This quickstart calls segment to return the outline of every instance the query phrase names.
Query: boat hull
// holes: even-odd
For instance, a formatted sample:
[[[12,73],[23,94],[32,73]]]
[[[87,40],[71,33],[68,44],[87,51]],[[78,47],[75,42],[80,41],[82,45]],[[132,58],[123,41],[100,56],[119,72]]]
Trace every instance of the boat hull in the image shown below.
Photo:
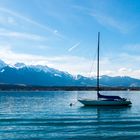
[[[78,101],[86,106],[126,106],[131,105],[131,101],[118,100],[114,101],[104,100],[78,100]]]

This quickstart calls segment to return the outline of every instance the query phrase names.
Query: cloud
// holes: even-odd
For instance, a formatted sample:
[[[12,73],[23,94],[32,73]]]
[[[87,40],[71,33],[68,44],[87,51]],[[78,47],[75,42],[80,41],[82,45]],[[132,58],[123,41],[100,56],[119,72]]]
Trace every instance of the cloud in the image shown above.
[[[1,28],[0,31],[0,36],[2,37],[6,37],[15,38],[27,40],[42,41],[46,40],[46,38],[45,37],[34,34],[27,33],[21,32],[17,32],[8,30]]]
[[[17,53],[12,51],[12,46],[8,45],[1,45],[0,48],[0,59],[4,60],[6,63],[11,64],[15,64],[16,62],[20,62],[24,63],[28,65],[36,65],[38,64],[43,65],[47,65],[54,68],[64,71],[66,71],[70,73],[75,75],[76,74],[81,74],[85,75],[89,72],[90,62],[88,59],[82,57],[72,56],[54,56],[50,57],[35,55],[21,53]]]
[[[127,25],[120,21],[119,21],[112,17],[108,15],[96,13],[94,12],[89,15],[93,16],[96,20],[97,22],[104,26],[109,26],[114,28],[118,30],[123,33],[127,33],[128,29],[127,30]]]
[[[14,18],[12,17],[8,17],[8,21],[7,19],[8,23],[12,24],[16,24],[16,22]]]
[[[15,19],[13,17],[9,16],[4,16],[6,15],[1,13],[0,16],[0,23],[4,25],[10,24],[11,25],[16,25],[17,23]]]
[[[130,69],[132,68],[127,68],[123,67],[119,69],[118,69],[115,71],[110,71],[110,75],[113,76],[128,76],[136,78],[140,78],[139,74],[140,76],[140,69],[134,70]]]
[[[122,47],[125,51],[129,51],[133,52],[138,53],[140,52],[139,49],[140,51],[140,43],[136,43],[134,44],[127,44]]]
[[[119,56],[120,63],[121,62],[123,62],[132,66],[133,68],[134,66],[137,67],[138,66],[139,68],[140,56],[139,55],[126,53],[121,53]]]
[[[126,33],[133,28],[133,27],[128,24],[128,23],[123,21],[111,16],[111,14],[109,15],[104,12],[104,13],[99,11],[99,10],[95,8],[91,8],[85,7],[78,5],[73,5],[73,8],[79,11],[82,11],[83,12],[89,16],[93,17],[98,23],[108,28],[112,27],[113,28],[117,30],[122,33]]]
[[[74,49],[78,47],[80,44],[80,42],[77,43],[67,50],[70,52]]]
[[[42,65],[46,65],[48,66],[59,70],[68,72],[74,75],[80,74],[86,76],[96,76],[96,62],[95,65],[93,67],[92,71],[90,70],[92,63],[88,58],[81,57],[69,55],[68,56],[64,55],[58,56],[53,56],[49,57],[38,55],[27,54],[14,52],[12,49],[13,48],[12,46],[7,44],[8,45],[0,45],[0,59],[4,60],[6,63],[11,64],[15,64],[16,62],[20,62],[24,63],[28,65],[38,65],[38,64]],[[100,62],[101,67],[100,68],[100,75],[120,76],[129,76],[137,78],[140,78],[140,69],[139,67],[135,68],[127,66],[127,63],[125,66],[125,62],[121,54],[120,60],[124,63],[120,63],[122,64],[112,62],[111,60],[106,58],[102,58]],[[128,59],[128,57],[131,57],[132,60],[133,58],[133,61],[137,61],[135,63],[138,61],[140,61],[140,56],[128,56],[124,59]]]
[[[6,13],[12,16],[9,17],[9,22],[11,23],[15,22],[14,17],[19,18],[17,19],[23,20],[23,21],[31,24],[37,26],[37,27],[45,30],[58,37],[62,39],[66,38],[65,37],[59,33],[56,29],[52,29],[51,27],[41,24],[35,21],[20,14],[11,10],[7,9],[3,7],[0,7],[0,11],[4,13]],[[1,18],[0,22],[2,20]]]

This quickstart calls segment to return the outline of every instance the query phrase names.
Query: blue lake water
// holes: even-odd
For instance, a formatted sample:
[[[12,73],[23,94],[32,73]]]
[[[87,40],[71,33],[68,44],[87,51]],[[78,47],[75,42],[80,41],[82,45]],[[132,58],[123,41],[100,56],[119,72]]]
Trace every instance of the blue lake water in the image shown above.
[[[77,102],[77,97],[88,98],[96,98],[95,92],[74,92],[1,92],[0,95],[0,140],[20,140],[25,139],[32,140],[37,140],[52,139],[50,140],[76,139],[82,140],[88,139],[101,140],[108,139],[115,140],[120,139],[124,140],[131,139],[140,140],[140,92],[108,92],[112,95],[119,95],[129,98],[132,102],[132,106],[130,107],[83,107],[83,105]],[[69,105],[70,103],[75,103],[71,108]]]

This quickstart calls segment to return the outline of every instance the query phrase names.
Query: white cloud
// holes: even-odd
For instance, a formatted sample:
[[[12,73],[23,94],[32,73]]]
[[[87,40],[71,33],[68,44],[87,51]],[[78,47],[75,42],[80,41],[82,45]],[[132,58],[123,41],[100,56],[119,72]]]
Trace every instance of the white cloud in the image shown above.
[[[99,23],[104,26],[107,26],[112,27],[123,33],[127,33],[130,28],[129,29],[127,24],[126,26],[126,23],[121,22],[123,21],[118,21],[118,20],[108,15],[96,13],[94,12],[93,11],[90,15],[94,17],[98,23]]]
[[[42,50],[45,50],[50,48],[50,46],[44,45],[39,45],[36,47]]]
[[[15,64],[17,62],[22,62],[28,65],[36,65],[38,64],[43,65],[47,65],[54,68],[64,71],[66,71],[72,74],[82,74],[86,75],[89,72],[90,62],[88,59],[80,57],[74,56],[56,56],[48,57],[35,55],[20,53],[16,53],[11,50],[12,47],[9,45],[5,46],[0,46],[0,59],[4,60],[6,63],[11,64]]]
[[[67,50],[70,52],[74,49],[78,47],[80,44],[80,42],[77,43]]]
[[[0,31],[0,36],[5,37],[15,38],[27,40],[31,40],[42,41],[46,40],[46,38],[42,36],[34,34],[27,33],[21,32],[17,32],[8,30],[1,28]]]
[[[120,54],[118,59],[119,59],[121,63],[122,61],[122,63],[131,65],[133,67],[139,67],[140,57],[139,55],[134,54],[122,53],[123,54]]]
[[[140,78],[140,69],[134,70],[133,70],[129,68],[123,68],[125,67],[118,69],[115,71],[111,71],[111,75],[114,76],[128,76],[136,78]]]
[[[127,44],[122,47],[124,50],[138,53],[140,49],[140,43],[136,43],[134,44]]]
[[[8,21],[12,23],[15,22],[14,18],[18,18],[18,20],[15,21],[18,21],[19,19],[30,24],[33,25],[37,26],[37,27],[47,31],[56,36],[62,39],[66,38],[58,32],[58,31],[53,29],[50,27],[39,23],[33,20],[22,15],[18,13],[3,7],[0,7],[0,11],[2,12],[10,15]],[[1,21],[4,19],[6,18],[2,18]],[[2,17],[5,16],[4,14]]]
[[[16,25],[17,23],[15,19],[11,16],[6,16],[2,14],[2,16],[0,13],[0,23],[4,25],[10,24],[11,25]]]
[[[54,56],[50,57],[34,55],[21,53],[16,53],[11,50],[12,46],[8,45],[3,45],[1,46],[0,47],[0,59],[4,60],[6,63],[11,64],[15,64],[16,62],[20,62],[24,63],[28,65],[38,65],[38,64],[42,65],[46,65],[50,67],[58,69],[64,71],[66,71],[74,75],[80,74],[86,76],[96,76],[96,63],[93,64],[95,64],[92,70],[90,70],[92,64],[90,60],[86,58],[82,57],[72,56]],[[137,78],[140,78],[140,70],[139,66],[137,69],[132,69],[132,67],[121,67],[124,65],[118,65],[118,63],[111,63],[111,61],[109,59],[105,58],[106,59],[102,59],[100,63],[101,67],[100,71],[100,75],[120,76],[129,76]],[[139,58],[135,58],[133,55],[133,59],[137,59]],[[140,61],[140,56],[139,59]],[[131,57],[132,59],[132,56]]]
[[[133,28],[135,27],[133,25],[133,27],[128,24],[128,23],[118,19],[110,15],[112,14],[109,14],[109,15],[104,12],[104,13],[99,11],[98,9],[94,8],[89,8],[77,5],[75,5],[72,7],[83,12],[88,15],[92,17],[100,24],[106,27],[110,27],[109,28],[111,27],[118,30],[118,31],[122,33],[126,33]]]
[[[16,24],[16,20],[12,17],[8,17],[8,23],[16,25],[14,24]]]

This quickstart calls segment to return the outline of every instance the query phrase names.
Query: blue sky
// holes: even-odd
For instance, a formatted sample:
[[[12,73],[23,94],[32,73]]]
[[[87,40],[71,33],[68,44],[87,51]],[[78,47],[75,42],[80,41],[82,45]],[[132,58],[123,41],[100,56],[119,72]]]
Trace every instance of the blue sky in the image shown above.
[[[96,73],[96,64],[92,62],[95,60],[97,45],[97,32],[100,31],[101,35],[101,74],[105,74],[113,76],[119,75],[123,76],[125,75],[140,78],[140,64],[139,66],[140,58],[140,34],[139,36],[140,28],[140,1],[138,0],[88,0],[11,0],[0,0],[0,58],[9,64],[13,64],[17,62],[23,62],[26,64],[38,65],[37,64],[45,65],[74,74],[82,74],[86,76],[94,76]],[[94,65],[91,72],[92,63]]]

